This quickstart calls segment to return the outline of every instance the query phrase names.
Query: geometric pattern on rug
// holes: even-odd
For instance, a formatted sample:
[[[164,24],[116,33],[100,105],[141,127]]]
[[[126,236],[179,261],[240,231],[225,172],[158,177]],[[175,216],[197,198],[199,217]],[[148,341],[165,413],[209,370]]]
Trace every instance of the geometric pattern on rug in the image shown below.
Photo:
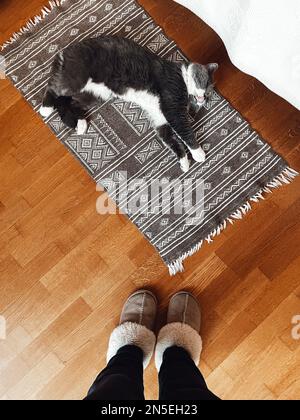
[[[121,100],[115,100],[112,105],[128,123],[137,134],[141,136],[148,132],[151,127],[151,124],[147,113],[134,103],[130,102],[126,102]]]
[[[84,161],[86,166],[87,166],[93,174],[100,170],[104,168],[115,158],[119,155],[118,150],[109,142],[105,136],[100,133],[95,125],[91,123],[88,128],[87,133],[83,136],[79,136],[75,134],[71,135],[66,141],[66,143],[73,152],[79,159]]]
[[[153,139],[152,141],[148,143],[145,147],[136,154],[135,157],[139,162],[139,163],[143,164],[154,155],[162,149],[162,145],[161,144],[157,139]]]

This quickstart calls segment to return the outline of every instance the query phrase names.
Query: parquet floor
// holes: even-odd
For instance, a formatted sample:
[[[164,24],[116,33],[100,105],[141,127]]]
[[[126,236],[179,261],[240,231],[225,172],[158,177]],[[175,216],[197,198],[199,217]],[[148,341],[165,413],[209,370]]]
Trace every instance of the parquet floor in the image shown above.
[[[0,342],[0,399],[81,399],[99,370],[104,367],[107,342],[110,332],[116,324],[124,300],[134,289],[147,287],[157,292],[164,316],[169,295],[183,288],[195,292],[202,304],[204,349],[201,366],[209,386],[224,399],[291,399],[300,397],[300,342],[291,339],[292,317],[300,312],[300,179],[270,196],[242,221],[237,223],[187,262],[185,272],[171,279],[159,257],[133,225],[122,216],[98,216],[94,208],[98,194],[93,183],[81,167],[55,138],[7,80],[0,80],[0,277],[0,314],[7,319],[8,339]],[[200,20],[170,0],[139,0],[154,18],[193,60],[201,62],[218,61],[221,65],[217,78],[218,88],[293,167],[300,170],[300,115],[298,111],[265,88],[261,83],[237,70],[230,62],[221,40]],[[40,10],[45,0],[2,0],[0,7],[0,43]],[[152,363],[145,376],[147,398],[157,397],[156,373]]]

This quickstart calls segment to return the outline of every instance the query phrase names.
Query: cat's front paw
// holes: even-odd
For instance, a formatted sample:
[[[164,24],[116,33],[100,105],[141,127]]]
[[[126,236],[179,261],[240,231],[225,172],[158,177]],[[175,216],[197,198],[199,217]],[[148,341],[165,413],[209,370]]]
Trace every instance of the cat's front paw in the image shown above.
[[[206,154],[205,153],[201,147],[197,148],[199,149],[192,149],[190,150],[193,158],[196,162],[202,163],[205,162],[206,158]]]
[[[56,110],[52,107],[41,106],[39,110],[41,116],[45,118],[47,118]]]
[[[189,171],[190,165],[189,161],[187,156],[186,156],[182,158],[181,158],[179,162],[180,164],[181,170],[185,173]]]
[[[86,120],[84,119],[80,119],[82,120],[78,120],[78,121],[76,129],[77,135],[83,135],[87,132],[88,124]]]

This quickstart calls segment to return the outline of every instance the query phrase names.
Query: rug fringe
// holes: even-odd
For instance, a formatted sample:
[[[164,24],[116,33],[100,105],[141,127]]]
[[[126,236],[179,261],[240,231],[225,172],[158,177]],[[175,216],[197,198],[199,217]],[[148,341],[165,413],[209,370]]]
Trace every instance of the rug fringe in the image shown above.
[[[206,240],[207,243],[212,243],[214,238],[222,233],[227,227],[228,223],[233,224],[235,220],[241,220],[252,208],[251,201],[257,203],[261,200],[266,200],[263,194],[268,193],[272,193],[274,189],[278,188],[286,184],[290,184],[299,174],[298,172],[289,167],[286,167],[281,174],[277,176],[263,188],[257,193],[249,199],[246,203],[241,206],[225,220],[213,231],[203,240],[202,240],[191,248],[190,250],[186,252],[180,257],[168,265],[170,275],[173,276],[179,272],[183,272],[184,268],[183,264],[184,260],[191,256],[200,250]]]
[[[43,21],[45,17],[49,15],[54,9],[62,5],[67,0],[50,0],[47,5],[42,8],[40,14],[28,20],[24,26],[19,29],[19,31],[15,32],[2,46],[1,44],[0,50],[3,51],[10,45],[14,43],[19,40],[19,39],[24,33],[29,32]]]

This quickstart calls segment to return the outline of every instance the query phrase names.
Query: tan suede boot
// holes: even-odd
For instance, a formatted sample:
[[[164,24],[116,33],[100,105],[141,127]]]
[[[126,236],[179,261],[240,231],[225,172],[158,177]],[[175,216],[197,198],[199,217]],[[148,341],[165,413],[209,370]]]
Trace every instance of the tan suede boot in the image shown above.
[[[154,326],[157,312],[157,300],[154,294],[146,290],[139,290],[131,295],[127,300],[123,308],[119,325],[112,333],[110,337],[107,356],[107,361],[108,361],[115,356],[119,349],[127,345],[134,345],[139,347],[143,350],[144,356],[143,364],[145,369],[147,367],[152,357],[155,345],[156,339],[155,335],[152,330]]]
[[[192,294],[182,291],[172,297],[169,304],[167,319],[167,323],[160,331],[157,339],[157,343],[155,353],[155,361],[158,372],[159,371],[162,363],[164,351],[170,347],[176,346],[184,348],[190,355],[197,366],[198,366],[202,349],[202,341],[199,334],[201,323],[201,312],[199,304],[196,298]]]

